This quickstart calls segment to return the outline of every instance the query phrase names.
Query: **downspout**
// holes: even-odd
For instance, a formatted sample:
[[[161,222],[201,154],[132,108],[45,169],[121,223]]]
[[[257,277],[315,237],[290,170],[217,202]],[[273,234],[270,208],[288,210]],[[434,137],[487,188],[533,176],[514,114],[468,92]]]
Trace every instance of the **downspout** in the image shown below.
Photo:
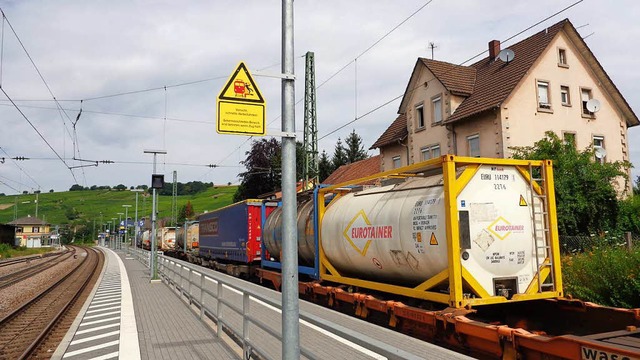
[[[457,137],[456,133],[454,129],[454,125],[452,123],[450,124],[445,125],[445,128],[452,133],[453,151],[453,155],[458,155],[457,146]]]
[[[409,158],[410,160],[409,153],[409,149],[408,145],[403,144],[401,139],[400,139],[396,141],[398,142],[398,144],[406,148],[407,162],[406,166],[407,165],[409,165]],[[408,137],[407,138],[408,140]]]

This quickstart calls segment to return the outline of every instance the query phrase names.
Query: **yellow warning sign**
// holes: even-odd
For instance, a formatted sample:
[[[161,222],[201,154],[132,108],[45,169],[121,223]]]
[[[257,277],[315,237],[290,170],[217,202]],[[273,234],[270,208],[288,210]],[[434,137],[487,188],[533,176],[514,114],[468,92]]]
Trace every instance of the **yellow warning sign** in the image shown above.
[[[240,62],[235,70],[231,75],[217,98],[217,132],[223,134],[250,135],[265,135],[266,131],[265,123],[266,111],[266,103],[252,76],[244,62]]]
[[[526,206],[528,205],[524,197],[522,196],[524,195],[520,195],[519,206]]]
[[[438,245],[438,241],[437,240],[434,232],[432,232],[430,240],[430,245]]]

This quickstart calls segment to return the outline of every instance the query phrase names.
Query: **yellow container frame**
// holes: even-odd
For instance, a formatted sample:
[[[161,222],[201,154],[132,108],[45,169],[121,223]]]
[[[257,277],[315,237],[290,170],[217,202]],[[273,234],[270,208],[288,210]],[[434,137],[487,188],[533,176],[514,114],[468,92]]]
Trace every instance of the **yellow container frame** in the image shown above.
[[[563,297],[559,244],[552,161],[548,160],[524,160],[460,157],[452,155],[445,155],[437,158],[358,179],[318,189],[318,222],[320,263],[319,267],[320,279],[329,281],[446,304],[450,307],[457,308],[518,301]],[[385,178],[400,178],[435,175],[442,174],[444,181],[444,195],[445,201],[448,267],[444,270],[414,287],[407,287],[343,276],[331,263],[325,255],[322,244],[322,223],[326,208],[330,206],[345,193],[349,192],[351,186]],[[530,167],[539,169],[544,168],[541,172],[546,177],[540,182],[532,181],[534,191],[540,195],[545,195],[544,206],[549,218],[548,244],[551,250],[551,258],[547,257],[538,270],[539,278],[535,276],[523,294],[515,294],[511,299],[501,296],[494,296],[487,293],[473,276],[461,263],[457,197],[482,165],[514,166],[527,181],[531,181]],[[553,268],[554,288],[550,291],[539,291],[538,281],[544,282],[551,274]],[[433,291],[434,287],[448,281],[449,287],[449,294]],[[334,198],[325,207],[325,198],[326,194],[334,194]],[[457,177],[457,170],[462,167],[466,168]]]

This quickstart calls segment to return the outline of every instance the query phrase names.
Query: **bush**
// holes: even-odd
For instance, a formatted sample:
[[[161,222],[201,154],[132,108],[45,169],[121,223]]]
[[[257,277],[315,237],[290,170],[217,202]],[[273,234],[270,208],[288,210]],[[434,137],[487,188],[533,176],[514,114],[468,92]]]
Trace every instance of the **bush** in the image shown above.
[[[602,246],[595,248],[591,251],[563,258],[563,277],[565,293],[577,298],[607,306],[630,308],[640,307],[640,247],[636,247],[630,252],[625,247],[615,246]]]
[[[7,244],[0,244],[0,258],[4,259],[7,258],[11,257],[11,254],[12,246],[11,246]]]

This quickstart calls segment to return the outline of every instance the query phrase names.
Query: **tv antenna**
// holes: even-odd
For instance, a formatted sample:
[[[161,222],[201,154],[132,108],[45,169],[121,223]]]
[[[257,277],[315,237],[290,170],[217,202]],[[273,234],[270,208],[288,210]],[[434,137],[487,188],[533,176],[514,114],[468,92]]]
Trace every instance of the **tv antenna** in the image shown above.
[[[434,57],[434,49],[437,48],[437,47],[434,42],[429,42],[429,45],[428,46],[431,51],[432,59],[433,61]]]
[[[599,147],[595,149],[595,157],[599,159],[603,159],[607,155],[607,151],[603,148],[601,147]]]
[[[509,49],[504,49],[502,50],[501,50],[498,56],[498,58],[507,64],[515,58],[515,54],[513,50]]]

